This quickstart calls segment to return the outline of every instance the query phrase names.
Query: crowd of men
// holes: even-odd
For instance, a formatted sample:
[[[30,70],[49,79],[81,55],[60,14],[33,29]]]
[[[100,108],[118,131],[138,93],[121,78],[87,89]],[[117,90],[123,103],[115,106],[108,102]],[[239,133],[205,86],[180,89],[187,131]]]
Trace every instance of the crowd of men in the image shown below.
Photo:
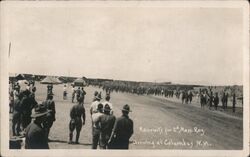
[[[145,87],[137,85],[133,86],[132,85],[120,84],[116,85],[112,84],[104,84],[98,86],[107,92],[106,93],[104,101],[102,101],[102,92],[94,92],[94,97],[90,107],[92,140],[92,149],[98,149],[98,145],[100,149],[129,149],[129,140],[133,133],[133,121],[129,118],[130,106],[126,104],[121,110],[122,114],[119,118],[115,117],[112,103],[110,101],[111,97],[110,96],[112,92],[125,92],[140,95],[152,95],[161,96],[173,99],[174,95],[177,99],[181,99],[182,104],[187,104],[192,103],[193,97],[197,96],[200,102],[202,110],[206,105],[210,110],[213,106],[216,111],[221,100],[222,107],[225,111],[228,107],[229,94],[225,91],[221,93],[215,92],[210,88],[206,89],[201,89],[197,92],[189,89],[184,89],[180,90],[161,87]],[[10,109],[10,113],[12,113],[12,136],[25,136],[25,149],[49,149],[48,141],[50,141],[49,136],[50,130],[56,120],[56,110],[55,103],[53,99],[53,85],[49,84],[47,87],[47,98],[39,105],[35,98],[36,88],[34,82],[27,83],[26,88],[21,88],[18,82],[14,84],[14,88],[10,90],[10,104],[9,102]],[[72,107],[70,111],[69,134],[69,139],[68,144],[79,144],[80,133],[86,122],[86,113],[84,101],[86,93],[83,87],[76,86],[72,85],[72,103],[77,102]],[[232,93],[232,106],[233,112],[235,112],[236,100],[236,94]],[[63,93],[63,99],[67,100],[67,88],[64,84]]]
[[[10,96],[10,113],[12,113],[12,133],[13,137],[25,137],[25,149],[38,149],[48,148],[49,135],[50,129],[56,119],[55,116],[56,112],[55,107],[55,103],[53,99],[53,93],[48,91],[47,98],[39,105],[35,98],[36,88],[34,84],[28,82],[26,88],[21,88],[18,82],[14,83],[14,88],[11,89],[9,94]],[[47,111],[43,113],[41,111]],[[36,142],[40,140],[42,142]],[[10,146],[11,148],[11,143]]]
[[[25,149],[49,149],[49,133],[52,126],[56,119],[56,112],[55,103],[53,99],[52,85],[47,86],[47,99],[40,104],[39,105],[35,98],[36,87],[28,88],[31,84],[27,84],[27,88],[24,90],[20,90],[20,86],[17,82],[14,87],[10,92],[10,101],[12,109],[9,110],[12,114],[12,129],[13,137],[25,137]],[[126,104],[122,109],[122,116],[117,118],[113,114],[113,106],[110,102],[110,95],[106,94],[104,102],[100,100],[102,99],[101,92],[94,92],[94,98],[90,107],[92,138],[92,149],[98,149],[98,145],[100,149],[129,149],[129,140],[133,133],[133,121],[129,118],[130,106]],[[82,87],[73,88],[72,103],[76,97],[77,103],[73,105],[70,111],[69,134],[69,139],[68,144],[79,144],[80,131],[86,122],[86,116],[84,104],[84,98],[86,93]],[[10,139],[10,148],[17,148],[13,144]],[[74,131],[76,131],[75,139],[74,136]],[[65,96],[65,91],[62,95]]]
[[[229,94],[227,92],[223,91],[221,94],[221,96],[220,97],[218,92],[215,92],[215,93],[210,89],[208,90],[206,90],[200,91],[199,98],[200,96],[200,100],[201,108],[204,108],[206,104],[210,110],[213,106],[216,111],[218,109],[218,105],[219,105],[221,99],[221,105],[223,110],[226,110],[228,108]],[[236,106],[236,95],[234,91],[232,94],[232,108],[233,112],[235,112]]]
[[[101,94],[96,91],[94,94],[94,98],[92,103],[90,107],[91,122],[92,130],[92,149],[98,149],[98,145],[100,149],[129,149],[129,140],[133,133],[133,121],[129,118],[130,106],[126,104],[123,108],[121,117],[117,118],[113,115],[113,106],[110,102],[110,96],[108,93],[105,98],[105,101],[101,102],[102,97]],[[71,121],[70,119],[69,128],[70,131],[69,136],[69,144],[79,144],[79,138],[82,127],[85,124],[86,116],[83,100],[84,100],[83,95],[80,94],[79,98],[77,99],[78,103],[71,108],[70,115]],[[73,132],[76,131],[75,141],[73,143]]]

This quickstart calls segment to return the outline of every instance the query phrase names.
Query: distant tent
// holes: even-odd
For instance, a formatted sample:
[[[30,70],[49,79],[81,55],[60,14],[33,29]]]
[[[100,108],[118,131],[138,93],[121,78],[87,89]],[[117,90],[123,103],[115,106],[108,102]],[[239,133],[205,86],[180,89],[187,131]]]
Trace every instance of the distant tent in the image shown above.
[[[15,77],[16,79],[17,80],[25,80],[25,76],[23,74],[19,74]]]
[[[61,84],[62,83],[58,78],[50,76],[47,76],[47,77],[43,79],[40,83],[43,84]]]
[[[82,78],[78,78],[73,82],[74,84],[74,86],[86,86],[86,84],[85,80],[82,79]]]

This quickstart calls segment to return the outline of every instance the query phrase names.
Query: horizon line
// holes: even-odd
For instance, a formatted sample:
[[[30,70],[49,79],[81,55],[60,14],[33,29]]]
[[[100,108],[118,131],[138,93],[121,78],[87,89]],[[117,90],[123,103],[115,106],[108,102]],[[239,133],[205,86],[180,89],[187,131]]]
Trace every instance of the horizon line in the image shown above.
[[[88,79],[104,79],[116,81],[127,81],[138,82],[155,83],[170,83],[172,85],[186,85],[203,86],[219,86],[217,87],[222,86],[243,86],[243,84],[223,84],[225,85],[219,84],[199,83],[195,84],[197,83],[186,82],[186,83],[182,81],[175,81],[177,82],[169,81],[142,81],[144,80],[137,81],[133,80],[119,79],[106,78],[96,77],[77,76],[75,74],[74,76],[60,75],[43,74],[38,74],[32,73],[34,74],[28,73],[13,73],[9,72],[9,78],[11,74],[12,75],[16,75],[15,76],[19,74],[30,75],[39,75],[46,76],[63,77],[72,77],[79,78],[86,77]]]

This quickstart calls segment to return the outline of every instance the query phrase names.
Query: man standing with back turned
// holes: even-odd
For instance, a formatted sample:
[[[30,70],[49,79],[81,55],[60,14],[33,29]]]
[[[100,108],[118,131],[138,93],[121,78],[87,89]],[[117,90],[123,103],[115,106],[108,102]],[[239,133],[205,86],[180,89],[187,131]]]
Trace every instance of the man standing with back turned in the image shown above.
[[[127,104],[123,106],[122,112],[122,116],[118,118],[115,122],[113,130],[109,140],[108,143],[111,144],[111,149],[128,149],[129,147],[129,140],[133,133],[133,121],[128,117],[129,112],[133,112],[130,109],[129,104],[128,106]]]
[[[72,144],[73,144],[72,140],[73,136],[73,132],[76,128],[76,137],[75,144],[79,144],[79,140],[80,132],[83,124],[84,126],[85,122],[85,109],[83,105],[83,97],[79,97],[78,100],[78,104],[74,105],[71,110],[70,113],[71,120],[70,121],[69,128],[70,132],[69,137],[69,142],[67,143]],[[82,116],[82,120],[81,118]]]

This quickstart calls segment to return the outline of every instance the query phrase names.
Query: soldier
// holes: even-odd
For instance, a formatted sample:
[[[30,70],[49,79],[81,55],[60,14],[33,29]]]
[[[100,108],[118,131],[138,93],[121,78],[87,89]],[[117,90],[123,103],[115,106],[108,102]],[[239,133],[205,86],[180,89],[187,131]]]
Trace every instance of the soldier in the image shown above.
[[[12,121],[12,128],[13,136],[19,136],[20,134],[21,128],[20,130],[21,120],[21,100],[23,96],[23,93],[19,93],[21,94],[18,94],[18,96],[14,101],[14,105]]]
[[[122,116],[117,119],[116,120],[113,128],[112,133],[108,142],[112,146],[109,148],[118,149],[128,149],[129,147],[129,140],[133,133],[133,122],[129,117],[128,115],[131,111],[129,105],[128,106],[127,104],[123,106],[122,112]]]
[[[228,100],[228,93],[226,93],[225,98],[225,107],[227,110]]]
[[[219,100],[218,93],[216,93],[216,96],[214,98],[214,103],[215,109],[216,111],[219,103]]]
[[[101,104],[107,104],[110,108],[110,114],[113,114],[113,107],[112,103],[108,102],[110,101],[110,96],[108,93],[105,98],[105,101]]]
[[[72,103],[74,103],[75,94],[76,92],[75,87],[76,86],[72,85]]]
[[[102,98],[101,97],[101,93],[99,93],[96,97],[95,95],[94,103],[93,101],[90,107],[90,111],[91,117],[93,113],[97,113],[97,107],[100,102],[100,101]]]
[[[33,111],[35,112],[30,116],[35,119],[34,120],[33,122],[29,124],[26,130],[25,141],[25,149],[49,149],[48,142],[46,137],[46,133],[44,128],[42,124],[46,119],[46,116],[48,112],[45,106],[41,104],[42,105],[37,105]]]
[[[100,116],[104,115],[103,114],[102,111],[103,113],[103,104],[101,103],[99,103],[97,109],[97,113],[93,113],[92,116],[92,137],[93,135],[92,140],[92,149],[97,149],[98,143],[99,143],[100,135],[101,130],[99,122],[100,120]]]
[[[83,105],[83,97],[79,97],[78,102],[78,104],[74,105],[71,109],[70,113],[70,117],[71,119],[69,125],[69,132],[70,130],[69,137],[69,142],[67,143],[71,144],[73,143],[72,141],[73,137],[73,133],[75,129],[76,131],[76,137],[75,144],[79,144],[80,130],[81,132],[82,126],[83,125],[85,125],[85,117],[86,119],[85,113],[85,109]],[[82,120],[81,118],[82,116]]]
[[[67,85],[65,84],[63,88],[63,100],[66,100],[67,98]]]
[[[115,121],[116,117],[110,114],[111,113],[111,109],[109,104],[105,104],[104,109],[104,114],[100,116],[99,120],[100,124],[101,131],[100,136],[100,148],[102,149],[106,149],[110,148],[108,146],[108,141],[111,135],[112,131]]]
[[[23,97],[21,101],[22,115],[22,127],[24,131],[29,124],[30,124],[31,120],[31,116],[32,110],[34,106],[32,105],[35,105],[31,103],[29,95],[30,95],[30,91],[26,90],[24,91],[23,92]]]
[[[190,90],[188,95],[190,104],[191,104],[193,96],[192,90],[191,92]]]
[[[54,85],[50,84],[48,85],[47,86],[47,97],[49,94],[53,94],[53,86]]]
[[[186,94],[183,90],[182,93],[182,99],[181,97],[182,101],[182,105],[183,104],[186,98]]]
[[[46,97],[48,98],[47,100],[43,102],[43,105],[47,108],[48,112],[48,114],[46,116],[46,121],[44,123],[45,128],[46,132],[46,136],[49,142],[49,140],[48,136],[49,136],[50,129],[52,126],[54,121],[56,120],[55,115],[56,114],[55,103],[53,99],[53,94],[50,94]]]
[[[93,102],[96,101],[96,98],[98,95],[99,94],[98,91],[95,91],[94,93],[94,97]]]
[[[236,99],[236,94],[234,92],[233,97],[233,112],[235,112]]]
[[[83,87],[81,89],[81,95],[83,98],[83,105],[84,103],[86,93]]]
[[[13,113],[14,97],[14,92],[11,88],[11,91],[9,93],[9,113]]]
[[[78,89],[76,91],[76,98],[78,102],[78,98],[79,99],[81,95],[81,90],[79,86]]]
[[[209,97],[209,108],[210,110],[213,104],[213,100],[214,102],[213,98],[214,100],[213,92],[211,90]]]

